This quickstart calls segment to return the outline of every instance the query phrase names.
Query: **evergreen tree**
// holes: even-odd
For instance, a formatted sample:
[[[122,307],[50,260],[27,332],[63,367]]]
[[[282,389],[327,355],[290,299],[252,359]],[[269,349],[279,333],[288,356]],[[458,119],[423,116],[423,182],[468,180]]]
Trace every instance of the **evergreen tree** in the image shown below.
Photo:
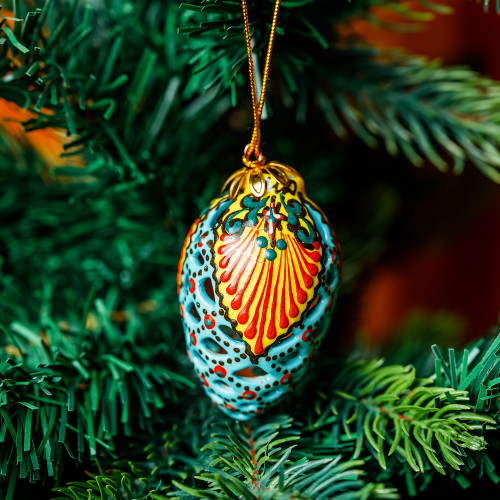
[[[161,0],[6,0],[0,11],[0,118],[0,169],[3,187],[0,204],[0,495],[4,498],[139,499],[196,498],[341,499],[396,498],[471,486],[485,490],[497,482],[498,439],[495,434],[500,408],[500,336],[488,335],[464,349],[416,349],[420,339],[432,339],[434,331],[454,339],[459,327],[441,316],[400,333],[403,340],[388,349],[385,361],[339,335],[355,311],[356,286],[388,249],[407,191],[413,189],[411,167],[427,164],[457,173],[476,167],[493,182],[500,182],[500,84],[465,67],[453,67],[369,45],[347,28],[351,19],[372,19],[373,6],[393,7],[410,23],[426,18],[433,12],[452,14],[450,7],[422,0],[417,11],[395,0],[282,0],[267,113],[263,128],[265,154],[294,166],[304,175],[309,193],[335,223],[344,254],[344,282],[331,329],[308,374],[282,404],[244,424],[225,419],[203,394],[187,358],[176,296],[176,271],[180,250],[190,224],[240,164],[242,146],[248,142],[251,114],[241,8],[239,0],[190,0],[190,4]],[[257,0],[249,7],[255,50],[262,61],[274,2]]]

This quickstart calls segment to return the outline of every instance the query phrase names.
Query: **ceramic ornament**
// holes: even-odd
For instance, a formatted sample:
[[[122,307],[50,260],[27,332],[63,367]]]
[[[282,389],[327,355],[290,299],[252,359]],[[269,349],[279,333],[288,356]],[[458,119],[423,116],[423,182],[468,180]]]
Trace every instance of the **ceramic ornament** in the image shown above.
[[[207,394],[219,409],[234,419],[245,420],[257,415],[268,406],[279,401],[304,374],[330,323],[330,314],[336,298],[341,274],[341,253],[334,231],[323,213],[306,195],[302,178],[290,167],[273,162],[258,170],[241,169],[229,179],[230,189],[212,202],[191,227],[182,250],[177,281],[188,355]]]

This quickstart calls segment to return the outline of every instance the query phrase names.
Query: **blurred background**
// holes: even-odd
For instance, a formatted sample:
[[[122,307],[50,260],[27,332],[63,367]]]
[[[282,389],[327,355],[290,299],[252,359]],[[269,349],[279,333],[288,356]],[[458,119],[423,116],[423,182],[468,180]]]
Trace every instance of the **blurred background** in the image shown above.
[[[362,332],[365,338],[375,342],[386,339],[397,332],[417,315],[453,316],[467,340],[480,336],[498,322],[500,306],[500,189],[474,169],[467,169],[463,176],[452,178],[451,173],[446,179],[430,165],[418,170],[412,170],[411,174],[419,189],[410,206],[403,209],[409,213],[400,214],[401,227],[395,227],[391,245],[383,259],[366,278],[360,291],[360,312],[355,329]],[[446,64],[466,64],[481,73],[500,80],[500,60],[498,53],[500,30],[498,18],[495,12],[484,12],[480,5],[471,1],[453,0],[447,3],[455,9],[455,15],[437,15],[434,20],[424,24],[422,31],[404,33],[374,28],[372,23],[361,21],[353,23],[353,28],[373,44],[385,48],[400,47],[410,53],[441,59]],[[396,21],[397,14],[379,9],[376,15],[387,22]],[[418,10],[418,3],[413,1],[413,9]]]
[[[39,380],[42,365],[62,409],[76,389],[77,409],[71,416],[81,442],[95,453],[94,424],[101,415],[117,415],[120,395],[108,385],[121,383],[130,393],[130,410],[105,437],[128,460],[131,429],[136,429],[136,450],[159,438],[166,427],[182,433],[178,446],[187,457],[197,457],[208,414],[220,421],[197,383],[186,355],[174,278],[181,248],[189,226],[239,166],[243,147],[249,140],[252,117],[247,81],[245,46],[233,2],[204,16],[198,1],[180,10],[177,0],[96,0],[72,3],[61,0],[42,29],[24,32],[28,41],[50,48],[42,59],[0,39],[0,51],[8,55],[0,63],[0,177],[5,188],[0,199],[0,323],[11,336],[0,336],[0,346],[7,355],[19,360],[28,351],[23,370],[11,370],[20,379],[16,391],[30,391],[25,380]],[[450,141],[442,143],[431,124],[436,124],[453,139],[455,133],[474,141],[477,121],[499,127],[498,84],[468,73],[417,63],[409,56],[382,61],[372,46],[440,59],[445,65],[467,65],[481,74],[500,80],[500,16],[469,0],[454,0],[436,8],[454,7],[453,15],[430,15],[429,1],[384,3],[386,8],[372,7],[378,0],[290,1],[281,18],[287,36],[277,39],[268,108],[271,117],[262,124],[264,155],[294,166],[305,178],[308,195],[324,210],[339,235],[344,261],[343,285],[330,330],[304,382],[279,411],[314,420],[342,357],[385,357],[389,363],[414,363],[419,377],[429,376],[435,370],[431,344],[458,347],[486,334],[498,323],[500,304],[500,188],[473,163],[475,146],[458,148],[467,161],[462,175],[440,171],[429,162],[416,169],[399,143],[399,155],[389,155],[385,132],[395,123],[379,112],[399,92],[392,115],[414,140],[416,135],[400,103],[416,102],[413,118],[435,140],[442,166],[452,168]],[[265,45],[272,0],[256,0],[250,4],[261,54]],[[13,9],[25,4],[31,9],[44,1],[7,1],[3,7],[4,25],[16,32]],[[37,437],[61,451],[58,424],[49,432],[38,420]],[[435,109],[454,116],[450,101],[468,118],[454,128],[436,116]],[[432,161],[433,144],[418,136],[412,145],[422,156]],[[498,178],[500,144],[495,138],[488,165]],[[17,460],[14,442],[0,448],[0,463]],[[406,5],[422,23],[401,23],[400,11]],[[369,148],[364,142],[368,130],[378,138],[378,147]],[[478,144],[486,151],[493,134],[483,133]],[[361,116],[361,126],[353,126],[344,110]],[[15,406],[17,425],[24,425],[24,407]],[[332,107],[337,115],[343,135],[331,124]],[[319,430],[314,439],[329,439],[335,432]],[[62,481],[83,475],[68,468]],[[82,443],[81,460],[94,466]],[[451,484],[443,480],[438,489],[449,493]],[[436,79],[428,87],[422,75]],[[38,115],[25,109],[30,105],[40,110]],[[85,381],[91,371],[93,391]],[[144,384],[143,371],[154,383]]]

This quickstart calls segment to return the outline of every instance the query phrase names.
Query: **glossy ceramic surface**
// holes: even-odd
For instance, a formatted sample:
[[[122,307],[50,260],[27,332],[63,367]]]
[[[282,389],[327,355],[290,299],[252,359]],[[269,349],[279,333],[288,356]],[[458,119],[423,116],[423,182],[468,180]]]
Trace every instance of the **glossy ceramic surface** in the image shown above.
[[[278,401],[305,372],[312,355],[327,331],[340,280],[341,268],[340,249],[333,230],[322,212],[305,194],[303,179],[291,168],[287,172],[288,186],[272,175],[265,175],[265,193],[260,197],[253,196],[246,181],[233,199],[227,193],[214,200],[190,229],[179,262],[178,285],[180,307],[184,325],[188,355],[208,395],[216,406],[233,418],[244,420],[258,414],[267,406]]]

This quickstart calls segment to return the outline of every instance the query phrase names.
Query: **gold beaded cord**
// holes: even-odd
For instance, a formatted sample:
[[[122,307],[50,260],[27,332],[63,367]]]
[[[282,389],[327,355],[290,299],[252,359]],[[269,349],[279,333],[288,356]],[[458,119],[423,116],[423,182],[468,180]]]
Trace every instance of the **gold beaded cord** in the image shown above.
[[[242,0],[242,4],[248,60],[254,125],[250,143],[246,146],[243,158],[243,162],[247,167],[251,168],[257,165],[265,165],[265,158],[262,153],[260,145],[261,137],[260,129],[261,117],[265,101],[268,85],[271,61],[275,38],[277,23],[281,0],[277,0],[274,7],[273,16],[262,79],[261,94],[257,103],[257,94],[253,54],[248,11],[247,4],[247,0]],[[251,160],[252,153],[255,159]]]
[[[289,174],[298,175],[296,171],[290,167],[281,163],[273,161],[267,163],[261,149],[261,133],[260,129],[262,113],[268,87],[272,55],[281,0],[276,0],[274,9],[263,73],[260,97],[257,101],[257,93],[252,44],[250,29],[247,0],[242,0],[242,8],[244,21],[245,35],[248,58],[249,74],[253,114],[253,130],[251,140],[245,148],[242,160],[245,167],[233,173],[223,186],[223,191],[229,188],[229,196],[233,198],[243,189],[248,179],[251,193],[257,197],[262,197],[266,190],[265,174],[267,174],[276,181],[286,186],[289,182]]]

